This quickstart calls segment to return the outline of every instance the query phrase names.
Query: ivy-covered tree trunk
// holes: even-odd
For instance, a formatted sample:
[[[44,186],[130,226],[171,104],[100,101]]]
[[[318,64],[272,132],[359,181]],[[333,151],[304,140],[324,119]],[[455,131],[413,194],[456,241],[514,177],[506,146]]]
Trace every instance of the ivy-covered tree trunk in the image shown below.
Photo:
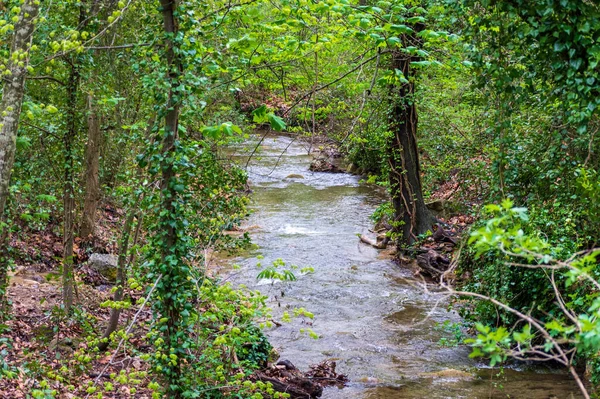
[[[64,147],[64,157],[63,218],[63,305],[66,312],[70,312],[74,299],[75,290],[74,267],[74,241],[76,224],[75,181],[75,145],[80,126],[79,119],[81,111],[78,107],[81,82],[82,58],[76,54],[72,56],[65,56],[65,61],[69,67],[69,75],[67,83],[66,104],[66,129],[63,137]],[[97,13],[98,1],[87,1],[79,2],[79,20],[78,31],[82,32],[86,30],[92,17]]]
[[[16,148],[16,141],[23,98],[29,57],[28,53],[30,48],[36,20],[39,12],[40,2],[33,0],[26,0],[22,5],[18,21],[15,23],[14,34],[11,46],[11,54],[9,67],[10,75],[4,77],[5,82],[3,88],[0,112],[2,119],[0,130],[0,246],[0,306],[4,303],[5,298],[4,293],[7,284],[8,264],[5,251],[7,247],[6,242],[8,235],[3,225],[4,210],[7,198],[11,173],[13,167]],[[22,53],[25,58],[20,58]]]
[[[164,115],[164,126],[161,155],[161,208],[159,224],[160,246],[160,270],[163,276],[157,291],[161,298],[158,308],[162,320],[166,320],[164,332],[165,340],[169,353],[177,357],[173,363],[170,358],[162,366],[166,380],[165,398],[178,399],[182,398],[185,387],[182,376],[181,364],[186,355],[185,344],[187,331],[185,318],[182,314],[189,305],[187,301],[190,287],[188,282],[189,268],[186,264],[186,247],[185,243],[181,196],[184,189],[175,171],[177,162],[179,118],[182,95],[181,84],[182,66],[176,49],[178,40],[177,0],[160,0],[166,44],[165,54],[169,91],[166,101],[166,109]]]
[[[406,80],[399,85],[394,85],[389,89],[390,107],[389,126],[392,134],[388,147],[388,158],[390,170],[390,184],[392,200],[395,215],[396,231],[400,233],[399,244],[411,244],[416,240],[417,236],[424,233],[431,228],[435,219],[425,204],[422,192],[419,157],[416,137],[418,122],[417,111],[414,96],[414,77],[410,67],[411,57],[398,51],[393,51],[391,66],[393,72],[401,71]]]

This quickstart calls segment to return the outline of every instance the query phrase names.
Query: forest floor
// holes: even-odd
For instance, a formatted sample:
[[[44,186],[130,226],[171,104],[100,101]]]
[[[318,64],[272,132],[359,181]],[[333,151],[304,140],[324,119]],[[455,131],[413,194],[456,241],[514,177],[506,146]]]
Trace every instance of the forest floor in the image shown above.
[[[2,336],[0,343],[0,369],[4,370],[3,376],[13,378],[0,378],[0,398],[27,398],[34,389],[58,391],[57,398],[85,397],[88,388],[96,383],[102,387],[111,380],[108,375],[128,369],[141,381],[135,397],[143,399],[152,397],[150,390],[143,388],[149,384],[142,376],[149,366],[125,347],[115,356],[112,350],[100,355],[88,341],[88,337],[96,338],[107,323],[111,310],[101,304],[112,298],[110,282],[97,272],[86,266],[85,262],[93,252],[116,253],[116,244],[123,218],[122,211],[106,203],[98,212],[98,225],[95,237],[91,242],[75,241],[75,263],[82,266],[76,268],[76,309],[74,317],[65,318],[61,311],[62,295],[59,271],[63,248],[59,225],[50,222],[43,230],[36,230],[23,225],[18,233],[10,237],[11,254],[17,266],[11,274],[7,294],[12,305],[11,318],[0,325]],[[135,329],[137,338],[128,341],[131,346],[147,332],[145,327],[151,319],[151,310],[147,309],[136,317],[135,325],[143,327]],[[131,398],[130,384],[115,384],[113,398]],[[133,319],[136,309],[123,310],[121,318],[128,325]],[[135,302],[141,295],[140,291],[127,289],[127,295]],[[39,375],[46,375],[48,386],[40,386]]]

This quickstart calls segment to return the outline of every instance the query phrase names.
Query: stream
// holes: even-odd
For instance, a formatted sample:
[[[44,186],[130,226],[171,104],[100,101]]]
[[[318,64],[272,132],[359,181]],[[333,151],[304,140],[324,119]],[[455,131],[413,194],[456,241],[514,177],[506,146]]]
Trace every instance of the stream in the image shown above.
[[[423,287],[412,271],[382,257],[377,250],[359,242],[357,233],[366,233],[373,224],[369,217],[385,197],[380,189],[361,183],[359,177],[343,173],[335,174],[312,172],[308,170],[311,157],[307,155],[307,145],[286,136],[272,136],[266,138],[250,162],[248,172],[253,191],[249,224],[255,226],[250,235],[259,248],[232,259],[230,263],[242,266],[230,278],[235,282],[266,293],[276,320],[286,310],[293,315],[293,309],[302,307],[315,315],[313,320],[303,317],[293,318],[291,322],[266,330],[268,337],[283,359],[288,359],[302,370],[327,358],[337,361],[337,372],[346,374],[350,381],[345,388],[328,387],[324,390],[323,398],[534,398],[580,398],[579,391],[569,375],[560,369],[546,366],[521,364],[493,370],[484,361],[468,359],[470,349],[456,342],[451,326],[462,321],[456,312],[447,310],[447,298],[433,286]],[[288,265],[314,267],[314,273],[304,274],[295,269],[296,281],[282,283],[256,279],[259,261],[264,267],[280,257]],[[253,145],[235,150],[244,165]],[[320,338],[314,339],[300,329],[311,328]]]

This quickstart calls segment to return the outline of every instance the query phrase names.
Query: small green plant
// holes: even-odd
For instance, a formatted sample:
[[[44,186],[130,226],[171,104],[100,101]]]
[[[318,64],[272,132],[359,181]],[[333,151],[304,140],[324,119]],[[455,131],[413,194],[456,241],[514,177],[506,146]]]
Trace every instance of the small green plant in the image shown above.
[[[434,330],[444,332],[449,336],[440,338],[439,345],[445,347],[456,347],[461,344],[464,343],[465,337],[463,330],[463,326],[459,323],[449,321],[451,320],[447,320],[442,323],[437,323],[434,328]]]
[[[257,279],[266,279],[282,281],[295,281],[297,278],[293,271],[298,269],[302,275],[307,274],[314,273],[314,268],[309,266],[301,268],[295,265],[288,265],[280,258],[278,258],[269,266],[261,270],[257,275]],[[258,262],[257,267],[262,269],[262,263]],[[263,256],[259,256],[258,259],[262,260]]]

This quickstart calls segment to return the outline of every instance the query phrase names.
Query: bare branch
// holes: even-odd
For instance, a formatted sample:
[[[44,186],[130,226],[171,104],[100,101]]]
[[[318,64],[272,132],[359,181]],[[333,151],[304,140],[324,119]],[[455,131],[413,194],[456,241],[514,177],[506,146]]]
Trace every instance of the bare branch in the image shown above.
[[[66,83],[58,79],[51,76],[47,76],[43,75],[45,76],[30,76],[26,78],[29,80],[48,80],[53,81],[61,85],[66,87],[67,86]]]
[[[59,140],[61,139],[60,137],[46,129],[29,123],[25,121],[21,121],[22,124],[38,130],[47,134]]]
[[[128,48],[141,47],[150,46],[153,44],[151,43],[134,43],[130,44],[117,45],[109,46],[94,46],[86,47],[86,49],[91,50],[109,50],[124,49]]]
[[[342,75],[332,81],[317,88],[307,93],[296,100],[292,106],[285,111],[284,116],[285,116],[296,106],[302,101],[308,97],[312,96],[316,92],[320,91],[342,80],[351,74],[359,69],[364,65],[379,57],[379,55],[386,52],[378,53],[357,65]]]

